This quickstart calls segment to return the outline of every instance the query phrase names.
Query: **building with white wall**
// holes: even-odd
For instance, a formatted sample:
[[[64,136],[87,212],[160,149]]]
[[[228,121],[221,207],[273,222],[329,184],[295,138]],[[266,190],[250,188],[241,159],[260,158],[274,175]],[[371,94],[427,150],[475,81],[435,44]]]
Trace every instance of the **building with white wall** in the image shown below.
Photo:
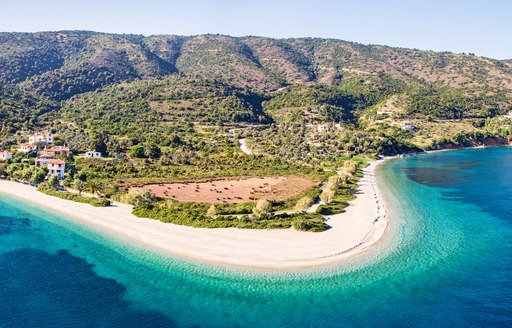
[[[54,140],[53,136],[49,133],[37,133],[30,136],[29,137],[29,143],[36,144],[36,143],[40,143],[46,145],[52,145]]]
[[[53,176],[60,180],[64,179],[64,177],[66,166],[64,161],[59,159],[52,159],[48,164],[48,177]]]
[[[18,148],[18,152],[25,153],[27,153],[38,150],[37,149],[37,147],[35,144],[31,143],[23,143],[25,144],[20,144]]]
[[[86,152],[84,156],[87,158],[101,158],[102,156],[101,152],[98,152],[95,150],[91,151]]]
[[[0,161],[12,160],[12,153],[10,151],[6,150],[0,150]]]

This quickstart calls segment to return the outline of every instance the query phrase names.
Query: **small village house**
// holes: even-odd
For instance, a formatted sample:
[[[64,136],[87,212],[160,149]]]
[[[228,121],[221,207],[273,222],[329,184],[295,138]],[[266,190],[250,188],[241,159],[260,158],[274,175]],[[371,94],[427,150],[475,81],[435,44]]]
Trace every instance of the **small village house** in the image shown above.
[[[53,156],[45,154],[36,158],[35,162],[35,166],[38,167],[48,167],[49,163],[54,159],[54,156]]]
[[[20,144],[18,148],[18,152],[25,153],[27,153],[38,150],[37,149],[37,147],[35,144],[29,143],[22,143],[24,144]]]
[[[86,152],[84,156],[87,158],[101,158],[102,156],[101,152],[98,152],[95,150],[91,151]]]
[[[60,155],[64,155],[68,156],[72,153],[71,152],[70,148],[62,146],[53,146],[55,147],[44,149],[41,152],[42,155],[49,155],[54,157]]]
[[[60,180],[64,179],[64,177],[66,166],[64,161],[59,159],[52,159],[48,164],[48,177],[53,176]]]
[[[48,145],[52,145],[54,140],[53,136],[49,133],[37,133],[30,136],[29,137],[29,143],[34,144],[40,143],[41,144]]]
[[[10,151],[6,150],[0,150],[0,161],[12,160],[12,153]]]

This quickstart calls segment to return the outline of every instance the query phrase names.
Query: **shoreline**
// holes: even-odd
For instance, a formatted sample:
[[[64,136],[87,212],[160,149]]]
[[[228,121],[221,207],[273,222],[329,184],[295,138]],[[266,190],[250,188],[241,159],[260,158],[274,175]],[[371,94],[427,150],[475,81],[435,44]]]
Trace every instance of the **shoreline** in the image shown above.
[[[212,229],[183,226],[132,216],[130,205],[116,203],[109,207],[99,208],[54,197],[38,192],[34,187],[0,179],[0,192],[62,214],[68,219],[80,223],[109,235],[136,242],[141,246],[159,250],[171,256],[201,263],[245,269],[260,269],[281,270],[317,268],[339,263],[363,254],[379,245],[388,227],[387,208],[380,188],[375,177],[375,169],[390,158],[373,162],[363,170],[363,176],[359,181],[357,198],[349,203],[346,212],[328,217],[327,222],[332,228],[324,232],[316,233],[296,231],[292,228],[275,230],[258,230],[227,228]]]

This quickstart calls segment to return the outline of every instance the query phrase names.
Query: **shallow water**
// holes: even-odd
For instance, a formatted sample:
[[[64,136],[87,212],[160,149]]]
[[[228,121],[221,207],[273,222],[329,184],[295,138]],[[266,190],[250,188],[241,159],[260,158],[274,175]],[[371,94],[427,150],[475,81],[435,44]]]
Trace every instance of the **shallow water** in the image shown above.
[[[512,205],[512,148],[491,148],[438,153],[392,161],[378,168],[379,182],[386,183],[385,196],[393,208],[394,234],[389,238],[390,246],[366,259],[360,258],[349,266],[345,265],[308,273],[275,273],[231,271],[170,258],[75,224],[66,219],[5,196],[0,196],[0,327],[173,327],[317,327],[504,326],[512,326]]]

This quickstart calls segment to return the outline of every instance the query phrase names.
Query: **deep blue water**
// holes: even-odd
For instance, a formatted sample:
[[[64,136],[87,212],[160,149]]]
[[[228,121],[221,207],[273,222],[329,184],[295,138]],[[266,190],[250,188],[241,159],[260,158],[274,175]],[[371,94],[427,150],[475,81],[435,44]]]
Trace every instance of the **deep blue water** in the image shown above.
[[[378,168],[379,181],[387,186],[385,195],[394,210],[394,224],[383,250],[353,263],[316,272],[294,273],[234,272],[170,258],[75,224],[71,221],[14,199],[0,195],[0,327],[438,327],[442,326],[487,327],[512,326],[512,148],[490,148],[431,154],[392,161]]]

